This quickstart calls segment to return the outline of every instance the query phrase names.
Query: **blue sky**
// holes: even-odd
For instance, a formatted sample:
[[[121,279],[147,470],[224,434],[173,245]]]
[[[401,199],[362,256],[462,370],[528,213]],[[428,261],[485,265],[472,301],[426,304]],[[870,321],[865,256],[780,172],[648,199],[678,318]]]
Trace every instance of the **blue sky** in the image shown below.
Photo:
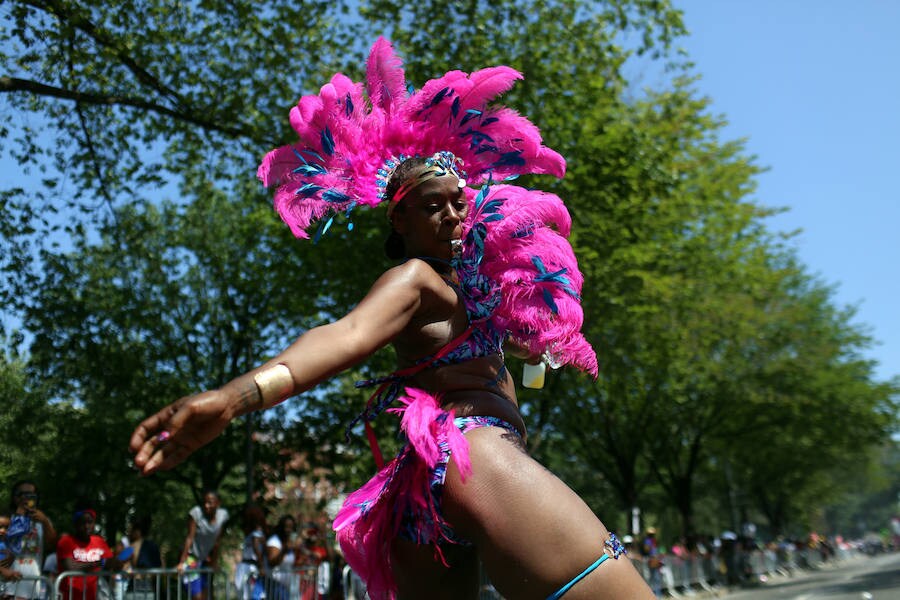
[[[900,374],[900,268],[900,187],[897,182],[900,166],[900,39],[900,0],[673,0],[683,14],[690,35],[679,43],[697,65],[699,91],[713,100],[712,110],[730,121],[723,135],[728,139],[747,137],[747,151],[770,170],[759,177],[755,199],[763,205],[787,207],[791,210],[770,220],[771,229],[783,231],[803,230],[793,241],[801,260],[825,282],[836,285],[835,302],[858,307],[856,323],[865,324],[878,343],[866,354],[879,362],[874,373],[881,380]]]

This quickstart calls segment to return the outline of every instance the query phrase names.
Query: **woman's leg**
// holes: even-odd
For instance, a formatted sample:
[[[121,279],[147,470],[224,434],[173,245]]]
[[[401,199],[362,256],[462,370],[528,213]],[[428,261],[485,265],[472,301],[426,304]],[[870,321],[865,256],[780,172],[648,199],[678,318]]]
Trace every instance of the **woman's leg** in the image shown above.
[[[444,545],[443,552],[449,568],[440,561],[431,545],[420,545],[408,540],[397,538],[392,543],[392,552],[393,572],[398,589],[397,600],[474,600],[478,598],[480,580],[479,561],[474,547],[468,546]]]
[[[443,497],[443,508],[446,519],[460,536],[475,542],[491,581],[507,600],[543,600],[570,581],[600,557],[609,533],[589,507],[566,485],[527,454],[519,437],[501,428],[487,427],[466,433],[473,473],[463,483],[452,459],[448,468]],[[571,588],[564,596],[564,600],[597,599],[653,599],[654,595],[626,556],[609,559]]]

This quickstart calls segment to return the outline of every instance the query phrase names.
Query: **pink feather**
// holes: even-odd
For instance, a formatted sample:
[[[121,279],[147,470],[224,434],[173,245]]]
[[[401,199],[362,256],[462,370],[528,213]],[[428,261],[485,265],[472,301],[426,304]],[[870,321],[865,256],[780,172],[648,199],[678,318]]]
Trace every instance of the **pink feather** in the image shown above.
[[[491,258],[482,262],[479,272],[500,287],[502,301],[491,317],[493,324],[536,353],[550,352],[561,364],[571,364],[596,376],[597,372],[596,354],[580,332],[583,322],[583,313],[579,296],[584,282],[574,253],[566,238],[571,226],[571,219],[561,200],[556,195],[509,185],[494,185],[486,199],[502,201],[500,208],[504,218],[486,223],[485,255]],[[549,274],[562,270],[568,282],[565,287],[556,281],[537,281],[538,272],[533,261],[538,256]],[[545,292],[552,296],[556,309],[555,313],[546,302]],[[475,214],[471,221],[476,221],[480,218]]]
[[[285,146],[275,149],[267,153],[259,167],[257,173],[258,177],[266,187],[281,184],[286,175],[295,167],[297,159],[293,152],[292,146]]]
[[[392,107],[396,107],[405,97],[406,93],[406,81],[401,59],[396,55],[390,42],[383,37],[379,37],[372,47],[367,64],[367,87],[369,98],[373,106],[381,109],[388,113],[392,112]]]
[[[510,90],[516,81],[523,79],[523,75],[511,67],[500,65],[479,70],[472,73],[469,77],[472,86],[465,94],[461,94],[460,99],[462,106],[466,108],[482,109],[486,104],[500,95]]]

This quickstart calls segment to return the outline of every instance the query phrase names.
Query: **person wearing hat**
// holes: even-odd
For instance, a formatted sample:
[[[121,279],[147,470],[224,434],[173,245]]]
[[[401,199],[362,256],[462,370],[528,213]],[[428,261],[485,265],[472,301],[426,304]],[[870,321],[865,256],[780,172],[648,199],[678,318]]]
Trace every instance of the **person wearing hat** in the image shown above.
[[[116,557],[105,540],[100,536],[93,533],[97,517],[96,511],[92,508],[83,505],[73,512],[73,533],[62,535],[57,544],[57,558],[59,572],[78,571],[86,573],[95,573],[101,571],[113,571],[121,569],[123,562]],[[65,578],[60,587],[63,600],[94,600],[97,596],[98,576],[70,575]]]
[[[662,597],[662,558],[660,553],[656,536],[657,530],[653,527],[648,527],[645,531],[645,536],[641,546],[641,554],[645,559],[649,572],[649,583],[652,591],[658,597]]]

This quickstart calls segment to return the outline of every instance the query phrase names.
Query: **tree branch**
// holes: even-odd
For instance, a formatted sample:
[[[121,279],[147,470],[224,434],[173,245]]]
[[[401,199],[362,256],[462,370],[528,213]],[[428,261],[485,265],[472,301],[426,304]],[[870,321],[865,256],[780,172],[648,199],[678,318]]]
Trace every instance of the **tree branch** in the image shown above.
[[[257,141],[250,132],[242,128],[229,127],[188,112],[174,110],[168,107],[141,99],[123,95],[85,92],[56,87],[34,81],[0,75],[0,92],[6,93],[21,92],[96,105],[115,105],[136,108],[168,116],[179,121],[198,126],[208,130],[220,132],[235,138],[244,137]]]
[[[83,14],[77,12],[57,1],[41,2],[30,1],[26,3],[34,7],[51,13],[62,21],[67,22],[86,33],[90,37],[102,46],[112,50],[117,59],[142,83],[152,88],[164,96],[166,96],[176,104],[184,104],[183,98],[174,90],[163,83],[159,78],[152,75],[136,62],[115,40],[110,38]]]

